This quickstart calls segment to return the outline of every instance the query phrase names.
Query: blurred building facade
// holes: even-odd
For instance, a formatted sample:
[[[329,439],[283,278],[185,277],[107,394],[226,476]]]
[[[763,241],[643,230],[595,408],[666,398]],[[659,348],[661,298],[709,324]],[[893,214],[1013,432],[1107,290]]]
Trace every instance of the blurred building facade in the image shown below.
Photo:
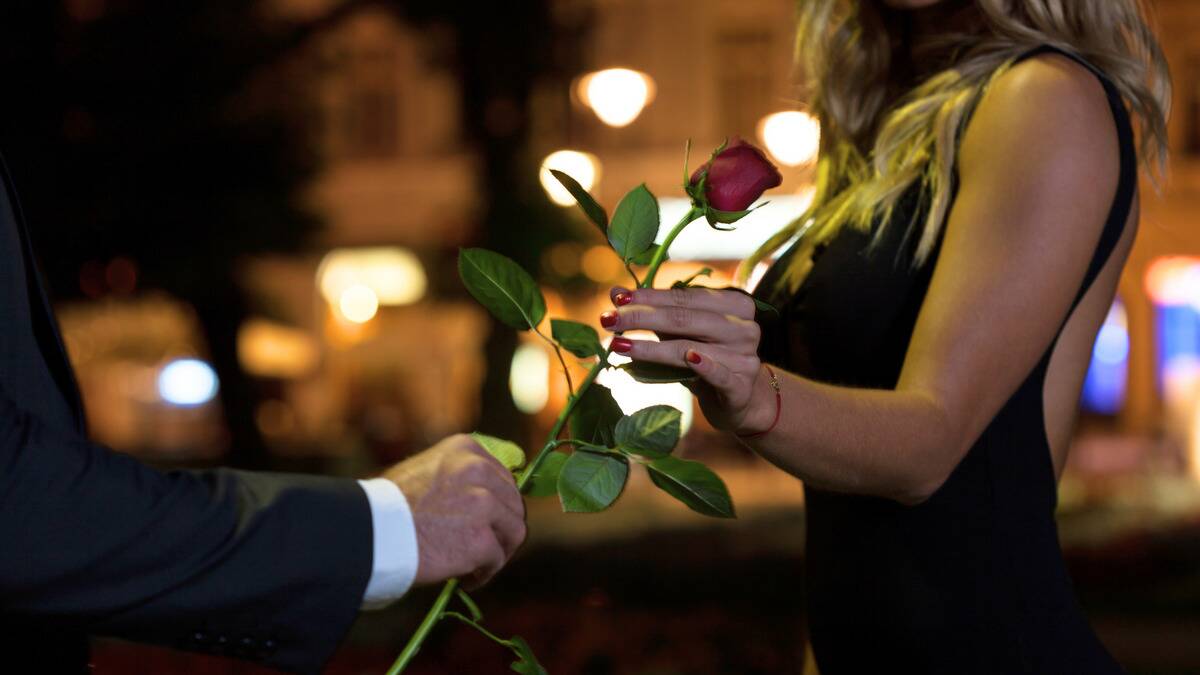
[[[311,255],[259,260],[247,270],[246,282],[269,310],[244,332],[243,366],[268,382],[269,395],[258,413],[260,427],[278,453],[350,455],[369,445],[377,461],[391,460],[451,432],[470,429],[479,413],[488,320],[469,298],[451,292],[454,250],[477,239],[481,226],[479,156],[463,130],[464,94],[452,65],[456,36],[434,24],[410,25],[384,3],[366,3],[307,42],[279,68],[278,72],[311,94],[295,108],[326,162],[311,192],[312,205],[328,222]],[[740,135],[765,145],[779,159],[798,144],[815,143],[813,132],[784,125],[781,138],[769,139],[768,115],[804,111],[793,62],[793,4],[787,0],[573,0],[551,3],[551,11],[581,66],[577,73],[549,75],[534,85],[528,109],[532,154],[540,158],[565,149],[583,154],[596,176],[592,190],[608,206],[642,180],[666,203],[679,197],[684,139],[694,141],[693,166],[726,137]],[[1072,464],[1081,475],[1105,476],[1154,468],[1200,478],[1200,241],[1194,225],[1200,182],[1200,8],[1188,0],[1156,0],[1160,34],[1174,73],[1177,97],[1170,128],[1173,156],[1162,188],[1143,182],[1141,228],[1109,323],[1101,334],[1083,402],[1085,412]],[[603,308],[606,287],[621,280],[624,270],[605,257],[598,235],[547,249],[539,274],[550,279],[574,276],[587,282],[566,293],[547,287],[553,311],[590,323]],[[750,239],[706,249],[666,273],[684,275],[702,263],[714,267],[717,282],[731,282],[737,259],[802,208],[812,177],[812,161],[801,156],[771,197],[775,209],[744,228]],[[162,447],[152,392],[104,396],[104,368],[82,368],[100,438],[121,447]],[[602,121],[598,103],[589,99],[587,74],[614,68],[631,69],[643,80],[644,94],[609,88],[599,96],[635,96],[632,121],[618,126]],[[526,395],[525,410],[543,422],[563,393],[546,355],[529,343],[520,387],[546,390]],[[285,20],[303,21],[337,6],[332,0],[278,0],[274,10]],[[69,342],[83,344],[93,332],[87,310],[63,313]],[[631,400],[691,404],[680,392],[624,393]],[[423,292],[397,299],[387,296],[387,284],[418,285]],[[370,263],[372,254],[399,255],[411,263]],[[201,407],[181,413],[219,425]],[[219,454],[219,432],[202,452]],[[119,401],[139,401],[139,415]]]

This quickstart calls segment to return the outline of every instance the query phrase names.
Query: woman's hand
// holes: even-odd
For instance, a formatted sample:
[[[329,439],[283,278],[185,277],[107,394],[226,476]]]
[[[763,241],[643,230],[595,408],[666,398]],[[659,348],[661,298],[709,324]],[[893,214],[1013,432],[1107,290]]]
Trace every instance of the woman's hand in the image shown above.
[[[742,435],[753,434],[767,429],[774,419],[775,398],[757,354],[761,335],[760,327],[754,320],[756,303],[746,294],[738,291],[697,288],[661,290],[613,288],[611,298],[617,308],[600,316],[602,327],[613,332],[648,330],[657,332],[662,342],[615,337],[612,343],[613,351],[641,362],[688,367],[701,378],[687,385],[698,398],[706,418],[718,429]]]

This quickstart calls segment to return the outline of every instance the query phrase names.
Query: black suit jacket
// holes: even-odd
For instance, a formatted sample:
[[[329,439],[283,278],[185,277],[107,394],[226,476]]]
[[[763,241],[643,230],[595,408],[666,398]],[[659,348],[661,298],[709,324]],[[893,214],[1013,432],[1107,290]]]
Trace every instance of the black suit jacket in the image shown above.
[[[204,472],[161,472],[87,441],[77,387],[36,269],[32,250],[10,177],[0,157],[0,351],[0,652],[5,663],[26,662],[30,673],[86,672],[89,633],[255,660],[285,671],[316,673],[332,653],[357,614],[372,567],[372,529],[369,505],[361,488],[352,480],[219,470]]]

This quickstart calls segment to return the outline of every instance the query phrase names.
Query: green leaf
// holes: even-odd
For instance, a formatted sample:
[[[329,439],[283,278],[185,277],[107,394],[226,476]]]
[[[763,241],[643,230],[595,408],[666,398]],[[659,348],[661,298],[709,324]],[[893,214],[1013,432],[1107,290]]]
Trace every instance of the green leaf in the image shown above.
[[[617,366],[622,370],[626,371],[638,382],[649,384],[661,384],[689,382],[695,380],[700,376],[692,370],[687,368],[642,362],[632,362]]]
[[[456,590],[456,594],[459,599],[467,608],[473,620],[477,622],[482,621],[484,617],[482,611],[470,596],[460,588]]]
[[[608,387],[594,383],[585,390],[570,419],[569,424],[571,437],[580,441],[599,444],[609,447],[615,446],[615,426],[624,415]]]
[[[524,639],[518,636],[514,636],[510,641],[514,651],[518,656],[518,660],[511,664],[511,669],[521,675],[548,675],[547,671],[541,666],[529,645]]]
[[[649,265],[652,261],[653,258],[661,248],[661,245],[652,245],[650,248],[632,259],[632,264],[643,265]],[[663,261],[669,259],[669,255],[664,255]]]
[[[606,353],[601,343],[597,332],[593,327],[577,322],[552,318],[552,336],[556,342],[576,356],[582,358],[597,356],[603,357]]]
[[[650,476],[655,485],[680,501],[696,512],[713,517],[728,518],[735,517],[732,501],[725,485],[717,475],[701,463],[668,456],[663,458],[654,460],[646,465]]]
[[[778,309],[769,303],[758,298],[752,297],[758,311],[776,316],[781,315]]]
[[[638,256],[651,247],[658,233],[660,222],[660,215],[657,201],[651,192],[642,184],[625,195],[615,210],[607,231],[609,242],[625,264],[629,264]]]
[[[692,147],[692,142],[691,138],[688,138],[685,145],[685,159],[683,173],[683,184],[686,192],[689,187],[690,181],[689,162],[690,164],[690,155]]]
[[[623,458],[611,455],[578,450],[567,459],[563,466],[558,479],[558,491],[564,512],[595,512],[603,510],[612,504],[620,494],[623,489],[628,476],[629,467],[627,461]]]
[[[472,438],[490,454],[509,470],[514,471],[525,464],[525,453],[519,446],[512,442],[476,432],[471,434]]]
[[[601,234],[607,234],[608,218],[604,209],[573,177],[559,170],[550,169],[550,172],[559,182],[575,199],[587,217],[600,228]]]
[[[562,468],[569,456],[565,453],[558,451],[551,451],[545,458],[531,476],[525,492],[532,497],[545,497],[555,495],[557,491],[557,482]]]
[[[536,327],[545,316],[546,308],[544,297],[531,275],[509,258],[485,249],[473,248],[460,250],[458,262],[460,277],[470,293],[498,319],[507,325],[519,330],[526,330]]]
[[[718,223],[725,224],[730,224],[734,223],[771,202],[767,201],[758,204],[749,209],[738,211],[724,211],[713,208],[710,206],[705,206],[705,217],[710,226],[721,231],[730,231],[735,228],[724,228],[716,226]]]
[[[710,225],[715,227],[716,223],[729,224],[734,223],[752,212],[755,209],[750,209],[738,211],[724,211],[709,207],[705,211],[706,219]],[[716,228],[724,230],[729,228]]]
[[[719,155],[725,151],[729,144],[729,139],[725,138],[721,144],[715,149],[713,151],[710,157],[710,162],[716,159]]]
[[[616,442],[621,450],[651,458],[660,458],[669,455],[678,443],[681,433],[681,421],[682,413],[676,408],[666,405],[656,405],[638,411],[620,420],[615,429]]]
[[[713,268],[706,267],[683,280],[678,280],[672,284],[671,288],[675,289],[680,288],[687,288],[693,286],[697,279],[702,276],[710,276],[713,272]]]

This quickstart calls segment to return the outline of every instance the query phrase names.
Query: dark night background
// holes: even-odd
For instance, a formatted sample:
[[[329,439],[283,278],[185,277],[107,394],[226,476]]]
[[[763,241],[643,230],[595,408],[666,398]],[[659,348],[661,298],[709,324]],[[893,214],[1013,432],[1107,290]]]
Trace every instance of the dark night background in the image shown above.
[[[597,240],[574,213],[550,203],[536,178],[543,151],[567,143],[585,146],[630,173],[602,193],[607,200],[643,169],[659,193],[673,189],[683,137],[709,142],[731,132],[753,135],[752,122],[787,99],[790,70],[761,75],[760,46],[786,65],[790,49],[789,1],[755,0],[775,22],[737,16],[730,29],[713,2],[676,2],[654,12],[635,2],[618,10],[582,0],[468,3],[437,0],[344,0],[292,15],[249,0],[17,0],[0,4],[0,147],[12,170],[55,303],[61,307],[104,308],[161,293],[191,309],[206,356],[220,378],[220,450],[195,456],[143,455],[160,466],[228,464],[248,468],[363,474],[437,439],[417,427],[377,449],[348,431],[345,452],[283,452],[261,417],[264,403],[285,399],[291,383],[248,373],[239,360],[239,329],[253,317],[288,317],[249,282],[248,266],[260,259],[316,260],[338,241],[358,243],[309,198],[313,186],[346,160],[322,142],[322,102],[315,89],[321,45],[365,15],[425,36],[422,68],[448,74],[457,87],[456,153],[468,155],[474,204],[467,232],[415,246],[428,271],[431,303],[468,303],[452,267],[457,247],[472,244],[503,252],[562,291],[561,305],[590,312],[610,282],[577,271],[556,278],[547,262],[552,251],[584,251]],[[527,637],[552,673],[655,675],[804,673],[802,513],[789,484],[785,486],[730,525],[695,520],[637,495],[608,514],[563,520],[549,502],[531,507],[531,541],[509,570],[478,596],[494,629]],[[1121,412],[1087,417],[1080,429],[1099,438],[1134,439],[1125,470],[1103,473],[1076,466],[1062,518],[1067,554],[1084,602],[1109,647],[1136,673],[1200,673],[1200,492],[1185,474],[1182,446],[1168,444],[1169,417],[1155,387],[1151,356],[1133,371],[1131,400]],[[613,53],[660,68],[658,102],[626,130],[603,129],[568,92],[576,78]],[[484,370],[464,397],[479,411],[473,428],[512,438],[531,438],[547,426],[544,415],[519,413],[509,392],[509,369],[519,338],[492,321],[479,348]],[[383,673],[431,599],[423,590],[391,609],[363,617],[330,667],[330,673]],[[95,647],[97,673],[260,673],[247,664],[101,640]],[[411,673],[507,673],[505,655],[466,630],[448,626],[439,631]],[[1183,81],[1200,71],[1182,57],[1188,26],[1200,25],[1185,3],[1156,2],[1181,17],[1164,37]],[[723,459],[734,477],[761,469],[699,428],[689,440],[691,451]],[[377,419],[380,403],[355,404],[376,395],[366,365],[344,368],[369,383],[348,385],[349,421]],[[709,17],[720,62],[702,64],[696,37],[674,23],[687,12]],[[1164,204],[1147,208],[1161,222],[1195,222],[1188,198],[1168,189]],[[1133,322],[1154,323],[1139,278],[1122,286]],[[1168,238],[1173,244],[1147,245],[1154,255],[1200,253],[1200,244]],[[704,100],[686,77],[714,79],[718,93]],[[800,189],[810,176],[791,170],[787,189]],[[396,154],[422,176],[422,156]],[[418,321],[396,309],[394,319],[419,332]],[[305,328],[323,336],[324,313]],[[1184,158],[1183,189],[1195,173]]]

